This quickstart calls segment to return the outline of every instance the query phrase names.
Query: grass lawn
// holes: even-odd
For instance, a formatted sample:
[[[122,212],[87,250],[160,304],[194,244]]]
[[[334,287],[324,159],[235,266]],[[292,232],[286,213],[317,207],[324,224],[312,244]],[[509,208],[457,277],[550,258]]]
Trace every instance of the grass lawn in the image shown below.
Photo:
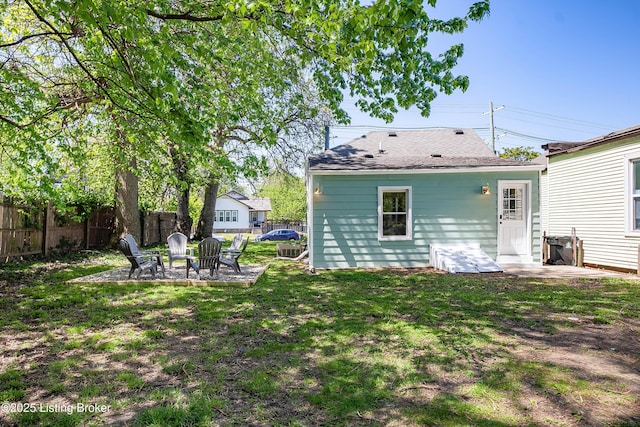
[[[96,426],[101,425],[154,426],[279,426],[352,425],[525,426],[640,425],[640,284],[613,279],[567,280],[517,279],[504,275],[472,276],[439,274],[428,270],[366,270],[330,271],[308,274],[301,264],[274,260],[276,243],[250,243],[242,262],[272,264],[258,282],[252,287],[190,287],[154,284],[118,285],[70,285],[65,280],[128,264],[118,252],[86,254],[60,262],[25,262],[0,266],[0,403],[0,425]]]

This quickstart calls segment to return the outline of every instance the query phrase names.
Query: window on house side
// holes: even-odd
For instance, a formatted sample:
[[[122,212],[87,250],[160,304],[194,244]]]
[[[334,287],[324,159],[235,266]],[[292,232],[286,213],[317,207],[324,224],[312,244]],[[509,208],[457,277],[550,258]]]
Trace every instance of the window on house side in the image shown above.
[[[632,207],[632,225],[633,231],[640,231],[640,159],[636,159],[631,162],[632,178],[632,187],[631,191]]]
[[[378,231],[380,240],[408,240],[412,238],[411,205],[411,187],[379,187],[378,208]]]

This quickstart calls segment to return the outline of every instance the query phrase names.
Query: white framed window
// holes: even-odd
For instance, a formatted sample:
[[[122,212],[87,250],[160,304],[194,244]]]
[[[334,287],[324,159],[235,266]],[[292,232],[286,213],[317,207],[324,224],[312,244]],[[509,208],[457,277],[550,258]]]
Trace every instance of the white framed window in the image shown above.
[[[407,186],[399,186],[395,187],[378,187],[378,240],[412,240],[412,206],[411,187]]]
[[[626,173],[627,177],[626,194],[626,233],[635,236],[640,235],[640,153],[635,153],[626,157],[628,162]]]
[[[238,211],[236,210],[216,210],[214,216],[215,220],[219,222],[237,222],[238,220]]]

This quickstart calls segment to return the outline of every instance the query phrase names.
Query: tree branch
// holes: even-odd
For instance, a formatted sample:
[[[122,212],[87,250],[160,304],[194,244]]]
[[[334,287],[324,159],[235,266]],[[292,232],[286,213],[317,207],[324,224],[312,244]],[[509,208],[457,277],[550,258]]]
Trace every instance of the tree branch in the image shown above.
[[[146,9],[147,15],[163,20],[180,20],[196,22],[207,22],[218,21],[222,20],[223,16],[222,15],[216,16],[196,16],[192,15],[192,11],[189,11],[182,13],[167,14],[156,12],[150,9]]]
[[[29,39],[34,38],[48,36],[73,36],[73,33],[66,33],[46,32],[42,32],[21,37],[21,38],[15,41],[10,43],[0,44],[0,48],[6,48],[18,45]]]
[[[34,14],[38,20],[50,28],[63,44],[81,69],[93,82],[98,90],[104,94],[104,96],[110,100],[112,104],[117,106],[121,109],[137,116],[137,113],[119,104],[106,89],[103,84],[104,80],[94,76],[84,63],[78,56],[74,50],[63,36],[63,33],[59,31],[38,12],[30,0],[25,0],[25,2]]]

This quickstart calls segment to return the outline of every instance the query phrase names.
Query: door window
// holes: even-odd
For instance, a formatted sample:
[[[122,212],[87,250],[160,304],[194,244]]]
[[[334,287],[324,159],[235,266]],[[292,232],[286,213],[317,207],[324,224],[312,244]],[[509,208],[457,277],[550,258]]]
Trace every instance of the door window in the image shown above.
[[[520,188],[504,188],[503,190],[502,220],[523,220],[523,190]]]

